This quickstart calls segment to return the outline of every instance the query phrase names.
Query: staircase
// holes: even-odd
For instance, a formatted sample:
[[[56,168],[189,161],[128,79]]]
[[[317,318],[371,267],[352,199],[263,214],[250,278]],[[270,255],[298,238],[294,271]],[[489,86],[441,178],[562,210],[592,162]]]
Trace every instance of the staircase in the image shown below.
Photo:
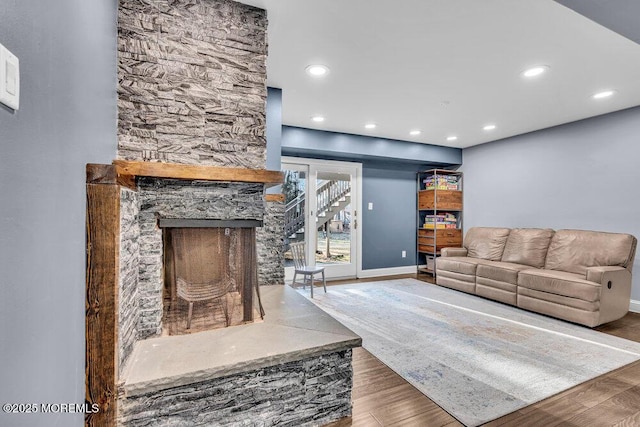
[[[321,228],[350,203],[350,182],[346,181],[329,180],[322,183],[318,188],[316,194],[316,204],[317,208],[316,217],[316,227]],[[305,193],[301,193],[297,198],[292,200],[286,205],[284,218],[285,222],[285,251],[288,249],[291,242],[303,240],[304,236],[305,207],[306,197]]]

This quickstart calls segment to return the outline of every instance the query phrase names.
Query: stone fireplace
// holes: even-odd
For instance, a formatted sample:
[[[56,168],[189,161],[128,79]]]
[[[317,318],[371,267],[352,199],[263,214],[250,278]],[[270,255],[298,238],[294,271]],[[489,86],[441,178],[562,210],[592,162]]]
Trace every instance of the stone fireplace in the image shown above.
[[[176,301],[166,277],[164,244],[168,236],[159,223],[169,220],[215,221],[253,221],[261,223],[255,226],[257,285],[281,284],[284,278],[281,241],[282,203],[276,196],[265,197],[266,186],[277,184],[272,176],[255,178],[255,171],[266,170],[265,106],[267,91],[266,86],[267,24],[266,11],[229,0],[120,0],[118,10],[118,150],[116,164],[126,169],[137,181],[121,191],[122,221],[122,247],[126,248],[120,259],[120,326],[125,342],[121,349],[120,366],[125,365],[134,341],[162,335],[164,323],[172,300],[180,308],[185,308],[183,300]],[[207,167],[236,171],[221,177],[207,172]],[[196,318],[200,318],[196,302],[194,308]],[[198,172],[194,174],[181,174],[185,170]],[[137,301],[136,309],[132,308],[131,301]]]
[[[351,348],[361,344],[361,339],[288,286],[266,286],[273,274],[260,274],[263,269],[273,270],[271,258],[263,253],[276,249],[267,246],[272,238],[267,223],[282,236],[282,228],[273,225],[273,217],[265,206],[283,204],[282,198],[263,195],[264,186],[281,179],[281,173],[274,171],[175,165],[140,162],[115,161],[113,165],[87,165],[87,402],[99,404],[100,412],[86,415],[86,425],[146,426],[151,425],[252,425],[256,423],[309,426],[320,425],[350,415],[352,379]],[[171,336],[163,336],[164,313],[172,303],[165,278],[171,276],[199,282],[202,276],[166,271],[176,267],[174,250],[183,234],[205,242],[204,246],[221,246],[207,251],[226,258],[224,271],[212,270],[216,280],[235,280],[235,286],[254,288],[251,278],[258,277],[260,299],[246,306],[265,316],[260,322],[247,324],[244,311],[239,325]],[[234,258],[246,256],[249,262],[237,267]],[[230,176],[247,181],[230,181]],[[210,232],[212,239],[200,237]]]
[[[360,345],[359,338],[284,284],[283,252],[284,198],[278,194],[266,194],[266,189],[281,182],[283,173],[266,169],[265,105],[266,98],[267,12],[229,0],[119,0],[118,9],[118,151],[112,165],[87,165],[87,280],[86,349],[87,403],[99,403],[100,412],[86,415],[86,425],[236,425],[259,420],[263,424],[318,425],[349,415],[352,379],[351,348]],[[189,333],[170,335],[171,323],[187,326],[189,302],[179,296],[178,279],[193,283],[212,296],[214,291],[203,284],[228,286],[227,299],[240,299],[242,316],[229,318],[229,305],[216,315],[217,298],[206,302],[195,299]],[[216,246],[215,255],[224,259],[224,267],[210,269],[207,260],[179,275],[177,241],[190,234],[189,229],[216,229],[195,235],[211,234],[209,242],[193,244],[185,253],[199,252],[201,247]],[[196,325],[206,317],[218,319],[222,316],[226,327],[200,331]],[[250,317],[258,318],[262,321],[246,324]]]

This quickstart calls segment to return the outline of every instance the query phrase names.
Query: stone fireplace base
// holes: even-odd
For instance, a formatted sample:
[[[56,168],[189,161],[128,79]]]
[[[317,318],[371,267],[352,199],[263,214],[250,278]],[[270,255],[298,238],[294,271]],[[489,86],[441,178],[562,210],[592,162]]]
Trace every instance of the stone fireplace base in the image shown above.
[[[351,349],[361,345],[361,339],[288,286],[271,286],[260,289],[267,314],[263,323],[238,326],[190,335],[155,338],[137,342],[122,376],[119,425],[136,426],[185,425],[289,425],[302,426],[321,425],[350,415],[352,379]]]
[[[86,308],[86,402],[99,406],[99,411],[84,416],[86,425],[116,425],[120,413],[118,387],[122,382],[122,372],[137,343],[147,338],[160,335],[163,307],[163,247],[159,219],[226,220],[234,219],[264,221],[264,225],[256,230],[256,250],[251,252],[257,256],[258,284],[282,284],[283,272],[280,247],[282,233],[280,224],[283,198],[270,199],[263,194],[266,187],[282,182],[282,172],[275,171],[205,166],[167,164],[116,160],[113,165],[87,164],[87,214],[86,219],[87,241]]]

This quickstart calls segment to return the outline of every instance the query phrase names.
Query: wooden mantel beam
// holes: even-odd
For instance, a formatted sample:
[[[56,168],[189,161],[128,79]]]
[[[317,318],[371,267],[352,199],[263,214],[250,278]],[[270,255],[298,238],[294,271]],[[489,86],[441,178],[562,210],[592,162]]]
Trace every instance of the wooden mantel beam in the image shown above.
[[[143,176],[168,179],[197,180],[232,182],[245,182],[249,183],[278,184],[282,183],[284,179],[283,173],[279,171],[252,169],[219,167],[156,162],[114,160],[113,165],[115,166],[117,175],[122,178]]]

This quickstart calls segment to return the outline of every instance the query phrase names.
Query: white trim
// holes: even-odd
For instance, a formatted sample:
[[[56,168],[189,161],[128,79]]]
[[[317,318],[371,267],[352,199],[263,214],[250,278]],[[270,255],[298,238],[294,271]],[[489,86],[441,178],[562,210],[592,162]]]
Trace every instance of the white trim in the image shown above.
[[[357,163],[356,178],[356,184],[357,188],[356,197],[357,198],[356,203],[357,214],[355,218],[358,222],[358,226],[356,234],[356,250],[357,254],[356,271],[356,277],[362,277],[362,272],[363,246],[362,242],[363,230],[362,226],[363,222],[362,220],[363,214],[362,215],[363,199],[363,193],[362,189],[363,179],[363,167],[362,163]]]
[[[630,306],[629,311],[636,313],[640,313],[640,301],[636,300],[631,300],[630,302]]]
[[[417,268],[414,264],[410,266],[407,266],[375,269],[361,270],[358,275],[358,278],[367,278],[388,276],[406,274],[413,274],[417,273]]]

